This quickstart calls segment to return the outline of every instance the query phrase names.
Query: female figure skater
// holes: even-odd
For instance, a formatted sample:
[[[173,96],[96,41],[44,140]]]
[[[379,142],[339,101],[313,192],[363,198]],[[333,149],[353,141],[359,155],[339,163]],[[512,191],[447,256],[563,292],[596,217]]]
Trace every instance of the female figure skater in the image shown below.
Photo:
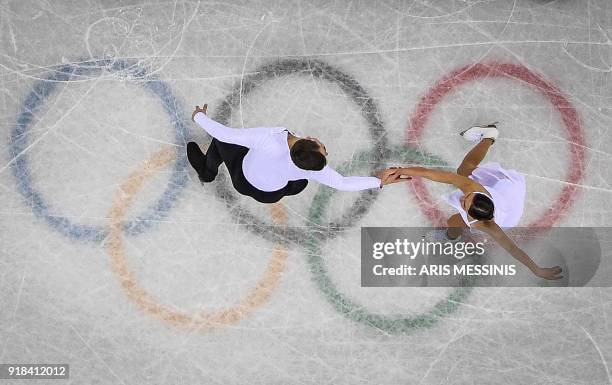
[[[210,182],[214,180],[222,163],[226,164],[234,187],[239,193],[249,196],[262,203],[275,203],[285,196],[298,194],[306,188],[308,180],[312,179],[338,190],[351,191],[379,188],[390,182],[398,176],[390,177],[395,171],[386,169],[378,173],[377,177],[344,177],[328,166],[326,158],[328,154],[324,145],[317,139],[309,137],[303,138],[297,137],[283,127],[267,127],[240,129],[230,128],[212,120],[206,115],[207,103],[201,108],[197,105],[192,115],[192,120],[209,133],[213,138],[205,155],[195,142],[188,142],[187,147],[188,160],[197,173],[201,182]]]
[[[419,167],[395,168],[397,176],[391,183],[399,181],[404,178],[423,177],[431,180],[456,186],[459,190],[445,196],[445,201],[459,212],[447,219],[448,229],[431,232],[428,237],[438,241],[452,241],[460,239],[462,233],[465,228],[472,227],[488,234],[516,259],[528,267],[536,276],[551,280],[560,279],[561,268],[557,266],[550,268],[541,268],[505,234],[502,228],[516,227],[522,215],[526,190],[525,178],[515,170],[505,170],[497,163],[492,162],[479,165],[498,136],[498,131],[495,123],[490,125],[473,127],[459,133],[464,139],[478,143],[464,158],[456,173]]]

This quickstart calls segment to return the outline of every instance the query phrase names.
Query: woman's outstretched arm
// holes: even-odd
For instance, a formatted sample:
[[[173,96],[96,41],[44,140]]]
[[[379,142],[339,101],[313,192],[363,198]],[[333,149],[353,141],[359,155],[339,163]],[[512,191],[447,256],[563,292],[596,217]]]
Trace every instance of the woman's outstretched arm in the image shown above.
[[[494,221],[479,221],[473,225],[476,229],[484,231],[496,240],[502,248],[503,248],[516,259],[530,269],[536,276],[550,280],[555,280],[563,278],[561,275],[562,269],[558,266],[550,268],[540,268],[532,259],[532,258],[516,245]]]
[[[422,177],[434,181],[453,185],[465,192],[469,192],[481,189],[481,186],[476,182],[466,177],[457,174],[453,172],[451,172],[421,167],[406,167],[404,168],[393,168],[399,175],[398,179],[402,179],[414,177]]]

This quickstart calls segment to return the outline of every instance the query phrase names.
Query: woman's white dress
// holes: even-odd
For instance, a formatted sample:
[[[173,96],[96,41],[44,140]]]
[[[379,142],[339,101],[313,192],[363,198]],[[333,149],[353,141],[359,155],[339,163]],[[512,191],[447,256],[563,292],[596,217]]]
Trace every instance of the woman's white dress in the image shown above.
[[[500,227],[504,228],[515,227],[519,222],[523,214],[526,191],[525,177],[515,170],[507,170],[501,167],[499,163],[493,162],[489,162],[478,167],[473,171],[469,178],[481,184],[491,196],[494,204],[494,220]],[[457,190],[444,197],[445,202],[457,209],[466,224],[470,226],[466,211],[461,206],[460,199],[464,194],[461,190]]]

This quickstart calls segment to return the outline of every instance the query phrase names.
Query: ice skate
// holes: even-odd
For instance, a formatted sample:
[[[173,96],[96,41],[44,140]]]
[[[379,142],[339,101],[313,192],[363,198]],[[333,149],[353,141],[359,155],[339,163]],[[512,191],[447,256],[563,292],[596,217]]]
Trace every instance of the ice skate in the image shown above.
[[[499,134],[497,127],[498,122],[494,122],[489,124],[483,125],[474,126],[463,131],[459,133],[463,138],[469,141],[474,142],[478,142],[483,139],[491,139],[494,141],[496,140]]]

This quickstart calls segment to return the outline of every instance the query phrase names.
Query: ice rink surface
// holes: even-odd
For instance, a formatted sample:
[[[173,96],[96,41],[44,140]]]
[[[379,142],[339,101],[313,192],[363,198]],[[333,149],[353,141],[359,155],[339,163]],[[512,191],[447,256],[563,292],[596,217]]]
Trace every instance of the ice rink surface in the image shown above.
[[[608,288],[477,288],[469,290],[434,288],[360,288],[360,226],[428,226],[450,212],[439,197],[450,189],[430,183],[387,186],[381,193],[333,192],[312,182],[303,194],[269,207],[236,195],[224,177],[203,187],[185,160],[185,143],[193,139],[205,147],[211,139],[188,119],[195,104],[209,103],[209,115],[234,127],[284,126],[300,134],[319,137],[328,147],[330,164],[352,175],[367,175],[384,166],[409,164],[457,166],[470,147],[456,133],[472,124],[499,120],[501,135],[486,159],[525,173],[528,189],[523,226],[611,226],[612,170],[612,4],[609,0],[559,1],[252,1],[234,2],[0,1],[0,363],[69,363],[72,384],[612,384],[612,291]],[[602,259],[610,258],[611,243],[605,241]]]

